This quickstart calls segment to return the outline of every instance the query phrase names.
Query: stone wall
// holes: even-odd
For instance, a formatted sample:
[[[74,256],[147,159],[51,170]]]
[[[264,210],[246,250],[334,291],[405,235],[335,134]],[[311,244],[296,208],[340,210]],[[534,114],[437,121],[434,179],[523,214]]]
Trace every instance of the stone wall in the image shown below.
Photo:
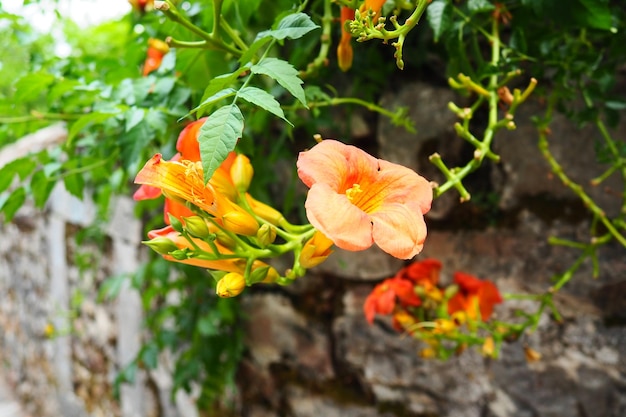
[[[559,324],[545,313],[536,331],[505,345],[500,359],[490,360],[471,350],[447,362],[419,358],[419,342],[395,332],[384,319],[368,326],[362,312],[363,300],[377,282],[394,274],[404,264],[374,249],[359,254],[340,251],[291,287],[253,287],[242,296],[242,307],[250,318],[245,329],[247,349],[238,374],[239,393],[234,415],[250,417],[290,416],[305,417],[433,416],[442,417],[620,417],[626,415],[626,262],[625,248],[612,243],[599,250],[600,276],[591,278],[592,266],[586,262],[555,300],[564,319]],[[25,206],[11,224],[0,225],[0,358],[3,364],[0,373],[19,397],[27,414],[38,417],[69,416],[197,416],[190,397],[169,398],[171,379],[167,369],[140,375],[135,384],[124,386],[119,403],[111,397],[113,375],[136,353],[141,335],[141,310],[137,294],[125,287],[115,301],[97,302],[97,290],[107,276],[134,271],[140,261],[140,224],[133,218],[131,200],[118,199],[101,245],[76,247],[74,236],[93,221],[93,206],[80,202],[57,189],[44,213]],[[536,133],[527,118],[541,107],[532,103],[518,117],[518,130],[498,136],[495,146],[504,159],[500,165],[479,170],[472,178],[473,200],[460,206],[453,191],[436,201],[428,218],[429,234],[421,259],[432,256],[444,262],[443,279],[448,281],[457,269],[494,281],[503,292],[539,293],[550,287],[552,276],[570,266],[579,254],[573,249],[548,245],[549,236],[589,240],[589,218],[579,201],[551,175],[536,147]],[[409,166],[436,180],[438,174],[425,162],[428,154],[437,150],[447,160],[462,162],[465,150],[450,128],[454,118],[445,110],[452,93],[426,84],[412,84],[382,99],[384,106],[409,105],[419,132],[414,136],[381,120],[377,136],[380,156]],[[559,117],[552,127],[551,147],[573,177],[585,184],[596,172],[591,129],[580,131]],[[600,189],[589,189],[609,214],[617,212],[624,185],[616,176]],[[508,301],[496,309],[498,318],[511,318],[513,308],[534,309],[530,301]],[[528,362],[523,354],[526,345],[541,353],[541,361]],[[432,114],[414,103],[428,101]],[[622,124],[615,134],[625,137],[626,125]],[[89,266],[75,262],[81,254]]]

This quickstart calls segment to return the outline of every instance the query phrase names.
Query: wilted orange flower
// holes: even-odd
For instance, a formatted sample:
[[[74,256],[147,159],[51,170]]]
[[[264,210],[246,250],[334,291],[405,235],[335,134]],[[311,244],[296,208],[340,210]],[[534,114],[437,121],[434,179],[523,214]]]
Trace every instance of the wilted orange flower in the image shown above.
[[[430,209],[433,195],[429,182],[409,168],[375,158],[356,147],[333,140],[323,140],[310,150],[299,154],[297,164],[299,177],[310,188],[305,204],[307,216],[311,224],[334,242],[340,248],[353,251],[365,250],[375,243],[384,251],[398,258],[409,259],[421,251],[426,237],[426,226],[423,215]]]
[[[454,273],[454,281],[459,287],[459,292],[452,297],[448,303],[448,313],[452,314],[459,311],[465,311],[469,317],[475,319],[479,313],[483,321],[487,321],[492,313],[494,305],[503,302],[502,298],[496,286],[492,282],[485,280],[481,280],[471,275],[461,272]]]

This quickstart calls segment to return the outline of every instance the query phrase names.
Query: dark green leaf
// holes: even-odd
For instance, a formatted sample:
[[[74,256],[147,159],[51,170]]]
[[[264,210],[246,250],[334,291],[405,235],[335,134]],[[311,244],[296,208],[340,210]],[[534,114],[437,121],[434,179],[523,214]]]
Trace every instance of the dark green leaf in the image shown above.
[[[452,21],[452,9],[447,1],[443,0],[436,0],[427,7],[427,19],[434,33],[435,42],[439,40],[443,33],[447,31],[451,27]]]
[[[237,95],[247,101],[266,110],[267,111],[286,121],[289,125],[293,126],[294,125],[285,118],[284,113],[278,101],[270,94],[264,90],[254,87],[246,87],[238,91]]]
[[[589,26],[597,29],[608,30],[613,30],[612,19],[612,15],[607,2],[595,0],[579,0],[586,10],[581,14],[580,19],[585,21]]]
[[[215,171],[227,157],[229,152],[233,150],[239,138],[242,136],[244,124],[244,118],[239,108],[234,103],[220,108],[211,115],[200,129],[200,133],[198,139],[199,143],[205,182],[209,180]]]
[[[16,174],[19,176],[22,181],[34,170],[37,164],[33,157],[29,156],[17,159],[10,162],[0,169],[0,192],[6,190],[11,184]]]
[[[292,65],[285,61],[272,57],[266,58],[251,67],[251,71],[256,74],[264,74],[276,80],[281,86],[287,90],[307,108],[305,93],[301,85],[304,82],[298,77],[298,72]]]

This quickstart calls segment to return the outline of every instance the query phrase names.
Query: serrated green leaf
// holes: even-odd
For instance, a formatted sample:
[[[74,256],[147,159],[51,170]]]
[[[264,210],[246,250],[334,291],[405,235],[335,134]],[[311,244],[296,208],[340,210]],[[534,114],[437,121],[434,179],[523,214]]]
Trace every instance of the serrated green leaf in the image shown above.
[[[233,151],[239,138],[242,136],[244,124],[244,118],[239,108],[234,103],[220,108],[210,115],[210,116],[201,128],[198,139],[199,143],[205,182],[209,180],[215,171],[227,157],[229,152]]]
[[[8,223],[12,221],[13,217],[25,201],[26,197],[26,192],[23,187],[19,187],[11,193],[8,197],[0,206],[0,210],[4,212],[5,217],[5,221]]]
[[[304,91],[301,85],[303,82],[298,75],[298,71],[290,64],[286,61],[271,57],[262,59],[259,63],[254,65],[250,68],[253,73],[267,75],[275,80],[284,88],[288,91],[306,107],[308,108]]]
[[[300,12],[286,16],[281,20],[275,29],[260,32],[257,36],[257,40],[268,36],[278,40],[282,40],[286,38],[293,39],[297,39],[320,27],[315,24],[307,14]]]
[[[83,196],[84,186],[85,184],[84,179],[81,174],[73,174],[64,177],[64,184],[67,191],[72,195],[82,200]]]
[[[55,78],[54,76],[46,72],[40,71],[41,72],[30,73],[18,80],[15,85],[16,92],[13,98],[16,102],[24,102],[34,100],[54,82]]]
[[[135,107],[131,107],[126,111],[124,115],[126,123],[125,124],[125,132],[127,132],[143,120],[145,113],[145,109]]]
[[[76,135],[83,129],[92,124],[100,124],[119,113],[112,112],[108,113],[100,112],[95,113],[90,113],[82,116],[73,123],[68,133],[67,146],[70,147]]]
[[[450,28],[452,21],[452,10],[448,2],[444,0],[436,0],[430,4],[427,9],[427,19],[434,34],[434,40],[437,42],[443,33]]]
[[[43,170],[39,170],[32,175],[30,183],[30,188],[34,199],[35,205],[39,209],[43,208],[48,199],[50,194],[55,186],[55,182],[49,180],[46,174]]]
[[[291,122],[285,118],[284,113],[278,101],[270,94],[260,88],[252,87],[246,87],[238,91],[237,95],[250,103],[262,108],[269,112],[286,121],[289,125],[294,126]]]

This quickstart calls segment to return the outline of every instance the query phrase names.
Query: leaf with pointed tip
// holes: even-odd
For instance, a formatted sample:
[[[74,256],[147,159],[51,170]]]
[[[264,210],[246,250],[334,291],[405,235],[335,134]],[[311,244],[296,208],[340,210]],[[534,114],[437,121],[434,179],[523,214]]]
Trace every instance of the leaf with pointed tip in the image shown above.
[[[297,39],[320,27],[315,24],[307,14],[301,12],[299,13],[291,14],[286,16],[280,21],[275,29],[265,31],[261,32],[257,35],[257,39],[261,39],[269,36],[278,40],[282,40],[286,38],[293,39]]]
[[[294,126],[291,122],[285,118],[284,113],[278,101],[269,93],[259,88],[253,87],[245,87],[237,93],[237,95],[250,103],[262,108],[287,122],[289,125]]]
[[[304,91],[301,85],[303,82],[298,75],[298,71],[290,64],[286,61],[271,57],[266,57],[257,64],[250,67],[251,71],[255,74],[261,74],[266,75],[274,79],[283,87],[287,90],[306,107],[308,108]]]
[[[215,171],[227,157],[229,152],[233,151],[238,140],[242,136],[244,124],[244,118],[240,110],[236,104],[232,104],[221,107],[210,116],[201,128],[198,139],[199,143],[205,182],[209,180]]]

